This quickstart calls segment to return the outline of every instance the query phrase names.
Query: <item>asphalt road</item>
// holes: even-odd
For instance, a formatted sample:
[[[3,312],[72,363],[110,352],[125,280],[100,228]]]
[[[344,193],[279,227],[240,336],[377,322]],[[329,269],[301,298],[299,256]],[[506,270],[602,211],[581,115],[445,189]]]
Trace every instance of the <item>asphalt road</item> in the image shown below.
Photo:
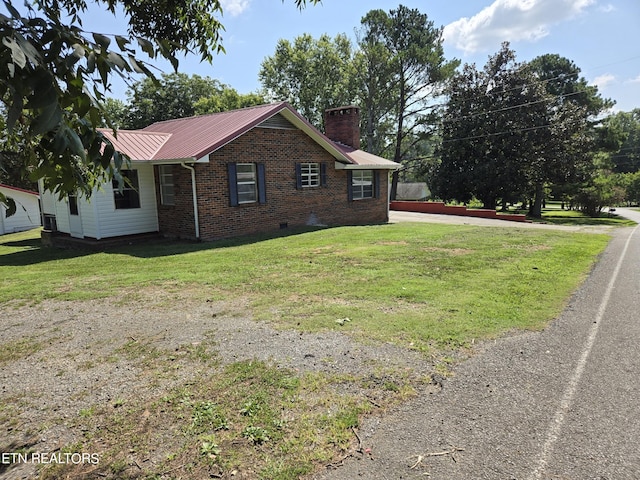
[[[534,480],[544,479],[581,480],[640,480],[640,231],[639,227],[615,229],[610,244],[587,280],[574,296],[561,316],[540,333],[523,333],[483,345],[480,352],[459,366],[452,378],[445,380],[442,391],[434,394],[425,393],[384,418],[368,420],[358,431],[365,454],[348,458],[341,467],[328,470],[316,478],[324,480],[343,479],[391,480],[421,478],[442,480],[503,479]],[[621,209],[618,213],[640,222],[640,213]]]

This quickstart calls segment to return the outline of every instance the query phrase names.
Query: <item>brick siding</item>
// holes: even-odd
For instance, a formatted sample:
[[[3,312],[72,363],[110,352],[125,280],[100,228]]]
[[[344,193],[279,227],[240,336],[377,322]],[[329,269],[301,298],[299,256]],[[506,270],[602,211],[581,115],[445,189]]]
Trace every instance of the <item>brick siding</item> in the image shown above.
[[[347,173],[343,170],[335,170],[335,159],[308,136],[299,130],[263,128],[255,128],[242,136],[210,155],[210,163],[195,164],[200,226],[200,239],[213,240],[263,232],[275,231],[285,227],[303,226],[313,222],[331,226],[384,223],[388,221],[387,197],[388,179],[387,170],[380,170],[380,198],[348,201]],[[160,231],[166,235],[187,238],[195,237],[190,171],[176,164],[173,168],[176,206],[158,205]],[[266,193],[266,204],[253,203],[230,207],[227,165],[231,163],[263,163],[265,167]],[[327,187],[296,189],[295,164],[302,162],[327,163]],[[157,197],[160,204],[159,191]]]
[[[324,112],[325,134],[334,141],[353,147],[360,150],[360,121],[359,108],[354,106],[344,107],[329,109]]]

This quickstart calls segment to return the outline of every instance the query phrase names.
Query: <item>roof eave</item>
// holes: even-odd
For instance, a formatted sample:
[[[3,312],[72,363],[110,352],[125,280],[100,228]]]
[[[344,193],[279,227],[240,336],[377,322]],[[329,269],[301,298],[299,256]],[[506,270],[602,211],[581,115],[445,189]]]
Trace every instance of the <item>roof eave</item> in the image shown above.
[[[402,166],[399,164],[392,165],[376,164],[345,164],[336,162],[335,166],[336,170],[390,170],[390,171],[399,169]]]
[[[169,159],[131,159],[132,162],[136,163],[140,163],[156,165],[165,165],[187,163],[209,163],[209,159],[208,155],[198,159],[194,157],[183,158]]]

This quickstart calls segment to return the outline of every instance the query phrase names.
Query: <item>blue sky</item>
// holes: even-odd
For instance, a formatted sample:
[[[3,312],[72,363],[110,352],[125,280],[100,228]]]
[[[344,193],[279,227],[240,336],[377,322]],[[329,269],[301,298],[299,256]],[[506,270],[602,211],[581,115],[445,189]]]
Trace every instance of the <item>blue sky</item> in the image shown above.
[[[181,71],[214,77],[244,93],[259,89],[258,71],[264,58],[273,55],[277,41],[282,38],[291,40],[307,32],[316,38],[325,33],[331,36],[344,33],[354,38],[354,30],[359,27],[361,18],[372,9],[392,10],[400,4],[425,12],[435,25],[445,27],[445,52],[448,58],[454,57],[466,62],[484,65],[488,57],[498,51],[503,40],[510,41],[520,61],[525,61],[546,53],[557,53],[574,61],[582,70],[582,74],[589,82],[597,84],[603,96],[617,100],[616,110],[628,111],[640,107],[640,1],[636,0],[349,0],[323,0],[321,4],[298,11],[291,0],[221,0],[226,13],[222,19],[226,29],[223,38],[226,54],[215,58],[213,65],[198,63],[197,59],[187,59],[181,63]]]
[[[372,9],[392,10],[402,4],[410,8],[417,8],[438,26],[445,26],[445,53],[448,57],[483,66],[489,56],[498,51],[503,41],[510,41],[519,61],[525,61],[546,53],[559,54],[575,62],[588,82],[598,85],[601,94],[616,101],[616,112],[640,108],[640,0],[336,0],[323,0],[321,4],[298,11],[291,0],[221,0],[225,12],[222,21],[226,29],[222,35],[226,54],[215,56],[213,64],[201,63],[196,57],[182,60],[179,68],[181,72],[215,78],[243,93],[259,90],[258,72],[264,58],[273,54],[278,40],[282,38],[292,40],[305,32],[317,37],[325,33],[331,36],[343,33],[355,38],[354,30],[359,27],[361,18]],[[108,33],[118,33],[124,30],[122,23],[108,17],[102,12],[91,10],[85,22],[84,29]],[[114,83],[113,96],[125,100],[126,86]],[[156,63],[166,73],[172,70],[168,64]]]

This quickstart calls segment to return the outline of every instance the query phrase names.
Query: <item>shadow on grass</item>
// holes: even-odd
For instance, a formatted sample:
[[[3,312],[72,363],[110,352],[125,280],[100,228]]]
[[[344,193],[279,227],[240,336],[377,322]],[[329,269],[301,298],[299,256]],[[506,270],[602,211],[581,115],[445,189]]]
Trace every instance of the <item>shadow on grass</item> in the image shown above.
[[[509,213],[518,213],[527,215],[527,219],[535,223],[545,223],[558,225],[577,226],[633,226],[637,223],[617,214],[601,212],[598,217],[591,217],[581,212],[573,210],[563,210],[551,208],[549,209],[543,209],[542,218],[533,217],[529,215],[527,210],[513,210]]]
[[[0,246],[12,247],[17,248],[41,248],[41,243],[40,239],[34,238],[33,239],[29,239],[14,241],[0,242]]]
[[[202,251],[236,247],[323,230],[335,227],[301,227],[280,230],[276,232],[250,235],[230,239],[205,242],[180,240],[156,239],[134,245],[106,246],[102,248],[80,246],[69,248],[43,247],[39,238],[34,238],[16,241],[10,241],[0,242],[0,266],[23,266],[100,254],[128,255],[139,258],[149,258],[171,256]],[[22,249],[15,252],[2,254],[2,246]]]

